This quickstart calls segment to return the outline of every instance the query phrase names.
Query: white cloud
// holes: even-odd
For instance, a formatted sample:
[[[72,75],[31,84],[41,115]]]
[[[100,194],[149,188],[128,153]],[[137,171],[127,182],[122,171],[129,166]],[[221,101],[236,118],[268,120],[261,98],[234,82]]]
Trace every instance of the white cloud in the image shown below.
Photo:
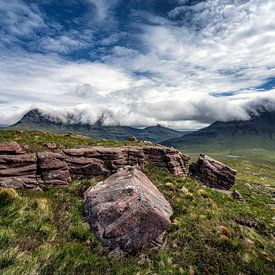
[[[112,9],[118,2],[120,0],[111,0],[113,1],[105,0],[89,0],[87,1],[94,5],[96,9],[96,13],[98,21],[102,21],[108,17],[109,16]],[[108,20],[110,19],[109,17]]]
[[[43,28],[46,26],[43,19],[43,16],[37,8],[36,6],[32,5],[26,5],[20,0],[16,0],[8,1],[0,0],[0,23],[4,28],[6,33],[12,34],[16,36],[21,36],[21,37],[29,35],[36,29]]]
[[[134,38],[139,39],[145,50],[141,53],[135,48],[118,45],[114,45],[110,55],[102,57],[104,63],[94,62],[75,62],[61,59],[54,54],[40,55],[30,54],[17,50],[12,54],[4,50],[0,55],[0,103],[0,111],[5,114],[0,119],[0,123],[13,122],[27,110],[36,107],[42,107],[49,112],[65,119],[68,113],[73,113],[77,121],[93,123],[104,113],[106,125],[117,123],[124,125],[147,126],[159,123],[163,125],[183,129],[198,128],[216,120],[248,119],[247,109],[255,107],[255,102],[263,103],[266,99],[274,101],[275,90],[264,92],[256,88],[275,75],[275,2],[271,0],[262,1],[258,0],[214,0],[202,2],[193,6],[186,6],[187,1],[178,1],[179,5],[168,14],[168,19],[152,16],[150,25],[134,23],[140,31]],[[39,43],[50,52],[65,53],[73,49],[79,49],[86,43],[85,36],[82,40],[68,34],[55,38],[46,37]],[[88,0],[96,6],[98,20],[104,22],[111,17],[113,5],[118,2]],[[29,34],[33,28],[43,26],[42,16],[32,17],[33,10],[29,8],[28,13],[33,22],[22,29]],[[120,36],[116,33],[100,43],[106,46],[116,44]],[[215,97],[210,95],[234,92],[232,97]],[[15,34],[19,29],[19,19],[13,19],[15,28]]]

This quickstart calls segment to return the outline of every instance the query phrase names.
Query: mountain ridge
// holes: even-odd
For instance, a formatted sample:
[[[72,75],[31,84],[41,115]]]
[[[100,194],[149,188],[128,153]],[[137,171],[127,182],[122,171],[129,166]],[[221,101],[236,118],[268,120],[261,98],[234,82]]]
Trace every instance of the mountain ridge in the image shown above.
[[[54,118],[47,114],[42,113],[39,109],[33,109],[28,112],[15,124],[10,126],[9,129],[28,130],[44,130],[52,132],[62,133],[66,133],[70,132],[85,135],[94,138],[100,138],[116,140],[120,141],[127,140],[129,136],[133,136],[140,140],[150,141],[155,143],[159,143],[170,138],[179,137],[189,132],[180,132],[160,125],[152,126],[147,127],[143,129],[140,129],[129,126],[122,126],[118,125],[112,126],[106,126],[102,125],[102,121],[99,121],[91,125],[87,123],[74,123],[75,120],[73,116],[66,116],[66,123],[59,118],[58,117]]]
[[[209,126],[181,137],[172,138],[161,143],[164,145],[169,146],[173,146],[177,148],[181,148],[193,151],[209,151],[210,148],[212,151],[219,150],[233,150],[237,148],[241,149],[250,148],[262,148],[266,150],[275,150],[275,111],[269,111],[265,110],[257,115],[253,114],[250,120],[239,120],[223,122],[221,121],[216,121]]]

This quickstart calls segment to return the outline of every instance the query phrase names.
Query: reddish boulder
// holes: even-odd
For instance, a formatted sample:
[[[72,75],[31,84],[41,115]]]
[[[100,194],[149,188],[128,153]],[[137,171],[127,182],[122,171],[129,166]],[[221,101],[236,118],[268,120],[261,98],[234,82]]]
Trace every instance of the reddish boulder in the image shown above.
[[[189,157],[181,153],[177,150],[176,149],[158,146],[148,146],[143,148],[143,151],[146,157],[146,161],[158,167],[165,168],[170,172],[175,175],[183,176],[187,174],[186,168],[188,163]]]
[[[134,252],[139,250],[146,246],[154,244],[160,241],[170,225],[170,218],[173,213],[172,209],[169,203],[148,178],[141,171],[134,167],[127,166],[110,177],[87,190],[84,195],[85,199],[84,208],[87,219],[92,229],[98,233],[103,242],[113,249],[118,248],[126,252]]]
[[[222,163],[215,160],[205,155],[200,155],[197,162],[191,164],[189,168],[189,172],[190,176],[194,177],[200,181],[204,184],[210,187],[219,189],[228,190],[234,185],[236,175],[236,171],[227,166]]]
[[[4,143],[0,143],[0,155],[18,155],[26,153],[23,147],[16,142],[6,142]]]

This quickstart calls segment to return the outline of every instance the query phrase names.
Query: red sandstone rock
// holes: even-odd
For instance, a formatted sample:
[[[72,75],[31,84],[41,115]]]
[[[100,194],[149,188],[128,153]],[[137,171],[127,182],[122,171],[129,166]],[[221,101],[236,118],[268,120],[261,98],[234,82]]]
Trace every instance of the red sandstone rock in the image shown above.
[[[236,171],[225,165],[205,155],[200,155],[197,162],[190,165],[189,172],[190,176],[192,176],[196,178],[209,187],[221,189],[228,190],[233,186],[235,181]]]
[[[21,145],[20,145],[16,142],[6,142],[4,143],[0,143],[0,155],[6,155],[4,154],[11,155],[15,155],[24,154],[25,152],[25,151]]]
[[[157,241],[165,233],[169,226],[170,222],[170,217],[173,213],[172,209],[170,205],[163,196],[153,184],[140,170],[129,166],[122,169],[104,181],[89,189],[85,193],[85,202],[84,206],[87,219],[92,229],[96,230],[103,242],[107,244],[112,249],[119,248],[126,252],[134,252]]]
[[[39,153],[37,157],[38,157],[38,169],[40,174],[39,174],[43,183],[43,184],[60,185],[69,185],[67,184],[71,181],[69,167],[67,164],[64,160],[64,156],[63,154],[53,153]]]
[[[37,159],[35,155],[31,154],[20,154],[23,152],[18,144],[12,144],[12,150],[5,149],[5,153],[10,152],[11,155],[0,155],[0,187],[23,188],[38,188],[38,183],[36,179],[37,169]],[[1,148],[5,148],[1,143],[0,146]],[[17,155],[14,154],[17,153]]]
[[[40,185],[50,184],[57,185],[67,185],[72,177],[77,179],[90,178],[97,176],[107,176],[117,172],[117,170],[128,165],[132,166],[137,164],[142,169],[145,163],[150,163],[158,167],[166,169],[175,175],[183,176],[187,174],[186,169],[188,157],[182,154],[176,150],[160,146],[130,147],[114,148],[98,147],[74,149],[68,149],[64,150],[60,153],[41,153],[35,154],[27,153],[22,146],[14,142],[9,143],[0,143],[0,184],[5,181],[5,186],[11,183],[11,178],[15,181],[17,186],[24,186],[24,183],[29,186],[33,185],[38,186],[38,180]]]
[[[86,178],[90,178],[96,176],[105,176],[110,174],[110,172],[105,165],[104,161],[95,158],[77,157],[70,157],[65,159],[67,163],[70,168],[71,175],[75,178],[79,179]]]

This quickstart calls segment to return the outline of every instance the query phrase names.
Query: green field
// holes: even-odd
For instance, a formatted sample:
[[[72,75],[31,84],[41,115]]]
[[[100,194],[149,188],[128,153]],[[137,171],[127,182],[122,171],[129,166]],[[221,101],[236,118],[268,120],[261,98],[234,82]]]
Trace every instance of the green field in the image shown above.
[[[217,154],[213,152],[212,156],[230,165],[238,171],[237,181],[232,189],[237,189],[244,198],[245,202],[236,201],[226,195],[210,189],[191,179],[173,176],[164,171],[151,166],[146,167],[145,172],[152,181],[170,202],[174,210],[171,227],[167,235],[167,240],[163,246],[158,249],[146,249],[135,255],[130,255],[122,259],[109,259],[109,251],[89,229],[83,216],[83,201],[82,194],[86,187],[95,184],[98,179],[72,182],[69,188],[65,189],[46,188],[43,192],[37,192],[22,190],[0,189],[0,274],[146,274],[194,274],[229,274],[274,274],[275,249],[274,236],[274,207],[275,171],[273,162],[254,161],[255,159],[228,158],[226,154]],[[31,144],[34,148],[42,150],[44,142],[56,142],[60,148],[91,145],[95,144],[121,146],[125,143],[88,140],[41,133],[26,133],[22,134],[3,130],[0,134],[0,142],[14,140],[19,142]],[[184,185],[190,192],[186,194],[180,190]],[[196,157],[192,153],[192,160]]]

